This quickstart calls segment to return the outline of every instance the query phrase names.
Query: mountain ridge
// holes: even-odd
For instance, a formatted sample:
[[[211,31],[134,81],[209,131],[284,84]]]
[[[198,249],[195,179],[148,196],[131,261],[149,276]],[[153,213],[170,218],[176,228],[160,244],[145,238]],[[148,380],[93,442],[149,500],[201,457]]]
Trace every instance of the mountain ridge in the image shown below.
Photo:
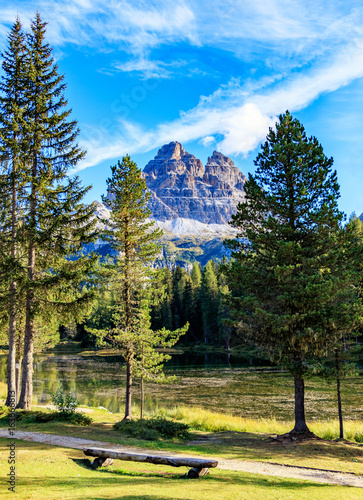
[[[211,259],[221,259],[225,253],[228,257],[230,253],[224,246],[223,239],[236,237],[237,231],[228,224],[236,210],[237,204],[245,199],[244,185],[246,178],[230,158],[215,150],[204,167],[199,159],[185,150],[181,143],[175,141],[161,147],[154,159],[149,161],[143,171],[147,188],[151,195],[148,206],[153,214],[149,218],[155,221],[155,225],[165,231],[160,241],[162,250],[154,265],[174,267],[178,265],[189,268],[192,262],[197,261],[204,265]],[[109,219],[110,211],[106,205],[96,201],[97,206],[96,215],[105,220]],[[102,241],[98,241],[93,249],[105,256],[110,249],[109,245],[102,247]],[[113,196],[108,192],[108,197]]]
[[[226,224],[231,219],[231,215],[235,213],[237,204],[245,199],[244,185],[246,178],[231,159],[219,152],[214,151],[204,167],[201,161],[185,150],[181,143],[175,141],[161,147],[154,159],[149,161],[143,170],[143,173],[150,196],[149,206],[155,220],[165,221],[179,218],[196,220],[202,223]]]

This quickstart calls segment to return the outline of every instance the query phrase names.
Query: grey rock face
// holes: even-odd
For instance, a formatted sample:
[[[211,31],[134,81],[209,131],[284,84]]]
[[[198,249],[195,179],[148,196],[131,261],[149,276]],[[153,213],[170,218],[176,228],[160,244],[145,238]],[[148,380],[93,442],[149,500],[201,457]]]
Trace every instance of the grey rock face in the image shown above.
[[[163,221],[178,218],[194,219],[204,223],[227,223],[236,211],[236,205],[244,199],[244,187],[245,177],[234,164],[232,160],[220,153],[215,151],[208,161],[204,169],[202,162],[193,155],[186,152],[180,142],[173,142],[161,148],[155,158],[148,163],[143,170],[147,186],[151,194],[149,206],[155,219]]]

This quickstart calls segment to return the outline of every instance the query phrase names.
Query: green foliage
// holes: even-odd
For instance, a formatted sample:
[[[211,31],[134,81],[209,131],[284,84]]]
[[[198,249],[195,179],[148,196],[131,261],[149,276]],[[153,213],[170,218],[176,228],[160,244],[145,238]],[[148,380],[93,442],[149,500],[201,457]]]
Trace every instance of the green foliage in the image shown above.
[[[92,242],[96,237],[93,205],[85,206],[81,200],[91,187],[84,188],[77,177],[69,177],[68,170],[74,167],[86,155],[76,142],[79,131],[75,120],[70,119],[71,111],[64,96],[65,85],[52,56],[52,50],[45,40],[46,26],[37,12],[27,36],[22,33],[20,21],[16,21],[9,37],[9,44],[4,56],[2,77],[0,81],[0,258],[0,326],[4,329],[5,321],[9,321],[9,365],[15,365],[15,347],[19,358],[23,335],[19,335],[19,327],[24,332],[24,366],[20,406],[26,408],[31,407],[33,349],[35,342],[37,347],[43,348],[53,343],[61,321],[66,323],[72,319],[82,320],[88,311],[88,304],[93,295],[92,286],[96,257],[82,255],[82,244]],[[10,377],[14,383],[15,370]]]
[[[0,406],[0,417],[5,416],[3,415],[8,415],[9,411],[10,411],[9,407],[5,406]]]
[[[232,217],[232,225],[240,230],[239,239],[229,244],[234,250],[235,259],[229,273],[229,281],[233,289],[232,302],[235,316],[240,320],[239,326],[241,331],[259,344],[269,347],[272,358],[287,365],[292,372],[303,375],[307,369],[308,360],[315,356],[323,356],[337,341],[340,327],[343,319],[347,321],[350,313],[350,328],[358,321],[360,303],[351,292],[351,281],[347,275],[345,265],[348,256],[347,239],[341,224],[343,216],[336,205],[339,191],[335,172],[331,170],[332,160],[325,157],[321,146],[315,138],[307,139],[303,126],[287,113],[281,116],[275,131],[271,129],[256,161],[256,175],[250,176],[246,186],[246,202],[239,205],[237,214]]]
[[[201,290],[201,307],[203,320],[204,334],[204,340],[205,344],[209,344],[212,338],[218,338],[218,320],[219,298],[219,293],[215,265],[215,261],[209,261],[203,271]]]
[[[113,428],[123,434],[128,436],[146,440],[171,439],[175,438],[180,439],[190,439],[189,428],[187,424],[176,422],[162,418],[158,418],[156,419],[141,419],[137,421],[129,421],[123,420],[114,424]]]
[[[58,411],[64,413],[75,413],[78,403],[77,399],[70,393],[63,394],[63,390],[59,387],[56,392],[56,393],[52,395],[52,403],[56,406]]]
[[[81,412],[77,412],[75,413],[63,413],[64,419],[64,420],[68,420],[72,423],[77,425],[86,426],[90,425],[93,421],[93,419],[87,415]]]
[[[72,423],[76,425],[87,426],[93,422],[92,418],[83,413],[79,412],[60,411],[46,412],[30,410],[16,410],[15,413],[17,422],[28,423],[44,423],[62,421],[66,421]],[[8,415],[9,411],[5,411],[0,413],[0,420],[8,419]]]
[[[163,326],[172,324],[171,328],[176,328],[185,322],[189,322],[189,329],[182,339],[183,345],[189,345],[203,342],[219,346],[225,344],[229,347],[233,329],[230,324],[226,325],[225,320],[229,318],[229,310],[225,299],[230,293],[225,274],[230,265],[225,258],[219,266],[213,261],[208,261],[203,271],[199,264],[195,262],[190,270],[181,269],[178,265],[171,273],[168,267],[160,270],[161,279],[152,286],[160,288],[163,284],[165,288],[165,294],[159,301],[154,304],[151,310],[151,322],[153,330]]]
[[[160,251],[160,247],[156,242],[162,234],[161,230],[155,227],[154,222],[149,219],[151,213],[147,206],[150,195],[146,190],[146,184],[141,172],[129,156],[125,157],[111,168],[112,176],[107,180],[108,196],[102,199],[111,209],[110,220],[106,221],[105,237],[117,253],[116,261],[105,263],[103,272],[105,287],[114,297],[112,308],[112,327],[99,332],[99,344],[107,344],[121,350],[126,362],[126,393],[125,418],[131,418],[131,402],[133,377],[137,376],[144,380],[153,380],[159,382],[166,380],[162,372],[163,363],[168,357],[165,353],[155,351],[157,347],[171,347],[187,329],[187,325],[174,331],[163,329],[153,332],[151,328],[149,311],[157,297],[161,297],[164,291],[155,287],[152,291],[153,281],[160,282],[159,275],[151,266]],[[96,330],[91,331],[97,336]]]
[[[303,406],[303,379],[316,359],[326,356],[329,351],[339,346],[343,332],[351,331],[362,323],[363,307],[356,288],[357,272],[362,254],[362,246],[354,245],[351,228],[342,226],[343,214],[338,210],[337,201],[339,194],[336,172],[332,170],[333,160],[326,157],[316,138],[307,138],[303,126],[288,113],[280,116],[275,130],[270,129],[267,139],[255,161],[256,173],[250,176],[245,185],[246,201],[238,205],[236,215],[232,217],[231,225],[239,229],[238,239],[227,243],[233,250],[234,260],[228,273],[228,279],[231,289],[230,304],[241,335],[268,349],[273,360],[286,366],[295,377],[295,415],[299,415],[302,431],[306,428]]]

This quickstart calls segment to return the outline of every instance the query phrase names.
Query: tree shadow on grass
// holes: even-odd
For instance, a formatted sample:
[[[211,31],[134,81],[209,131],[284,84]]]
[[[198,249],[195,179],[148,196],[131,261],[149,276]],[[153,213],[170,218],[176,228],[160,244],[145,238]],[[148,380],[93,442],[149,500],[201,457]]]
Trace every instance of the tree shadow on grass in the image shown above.
[[[288,460],[292,464],[298,464],[297,460],[305,458],[322,459],[328,460],[333,459],[344,459],[351,456],[359,459],[363,459],[363,447],[357,443],[346,441],[343,442],[320,439],[295,440],[276,438],[268,434],[262,435],[228,431],[213,434],[219,441],[224,452],[227,452],[231,457],[243,460],[252,460],[263,461],[267,458],[274,458],[273,462],[278,462],[281,460]],[[212,450],[202,446],[199,447],[193,446],[193,449],[203,452],[218,454],[218,449]]]

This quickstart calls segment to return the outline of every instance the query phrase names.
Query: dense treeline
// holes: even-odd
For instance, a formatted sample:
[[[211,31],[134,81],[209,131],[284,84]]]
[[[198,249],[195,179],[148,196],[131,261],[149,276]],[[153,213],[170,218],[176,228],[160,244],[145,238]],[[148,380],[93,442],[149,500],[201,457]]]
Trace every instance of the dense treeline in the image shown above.
[[[229,350],[233,331],[228,322],[229,313],[226,303],[229,291],[227,284],[225,272],[228,267],[228,261],[224,258],[220,263],[210,259],[203,269],[196,261],[188,271],[178,266],[171,270],[167,267],[159,269],[152,286],[153,294],[150,311],[151,327],[155,332],[163,328],[169,330],[175,330],[189,323],[189,328],[186,334],[180,339],[179,344],[186,345],[204,344],[217,347],[224,346]],[[96,336],[89,331],[96,329],[100,330],[113,327],[112,312],[116,298],[110,290],[104,290],[95,301],[92,315],[83,325],[79,325],[76,330],[68,330],[69,334],[78,340],[85,346],[95,346]],[[62,328],[62,335],[66,336],[66,331]]]

